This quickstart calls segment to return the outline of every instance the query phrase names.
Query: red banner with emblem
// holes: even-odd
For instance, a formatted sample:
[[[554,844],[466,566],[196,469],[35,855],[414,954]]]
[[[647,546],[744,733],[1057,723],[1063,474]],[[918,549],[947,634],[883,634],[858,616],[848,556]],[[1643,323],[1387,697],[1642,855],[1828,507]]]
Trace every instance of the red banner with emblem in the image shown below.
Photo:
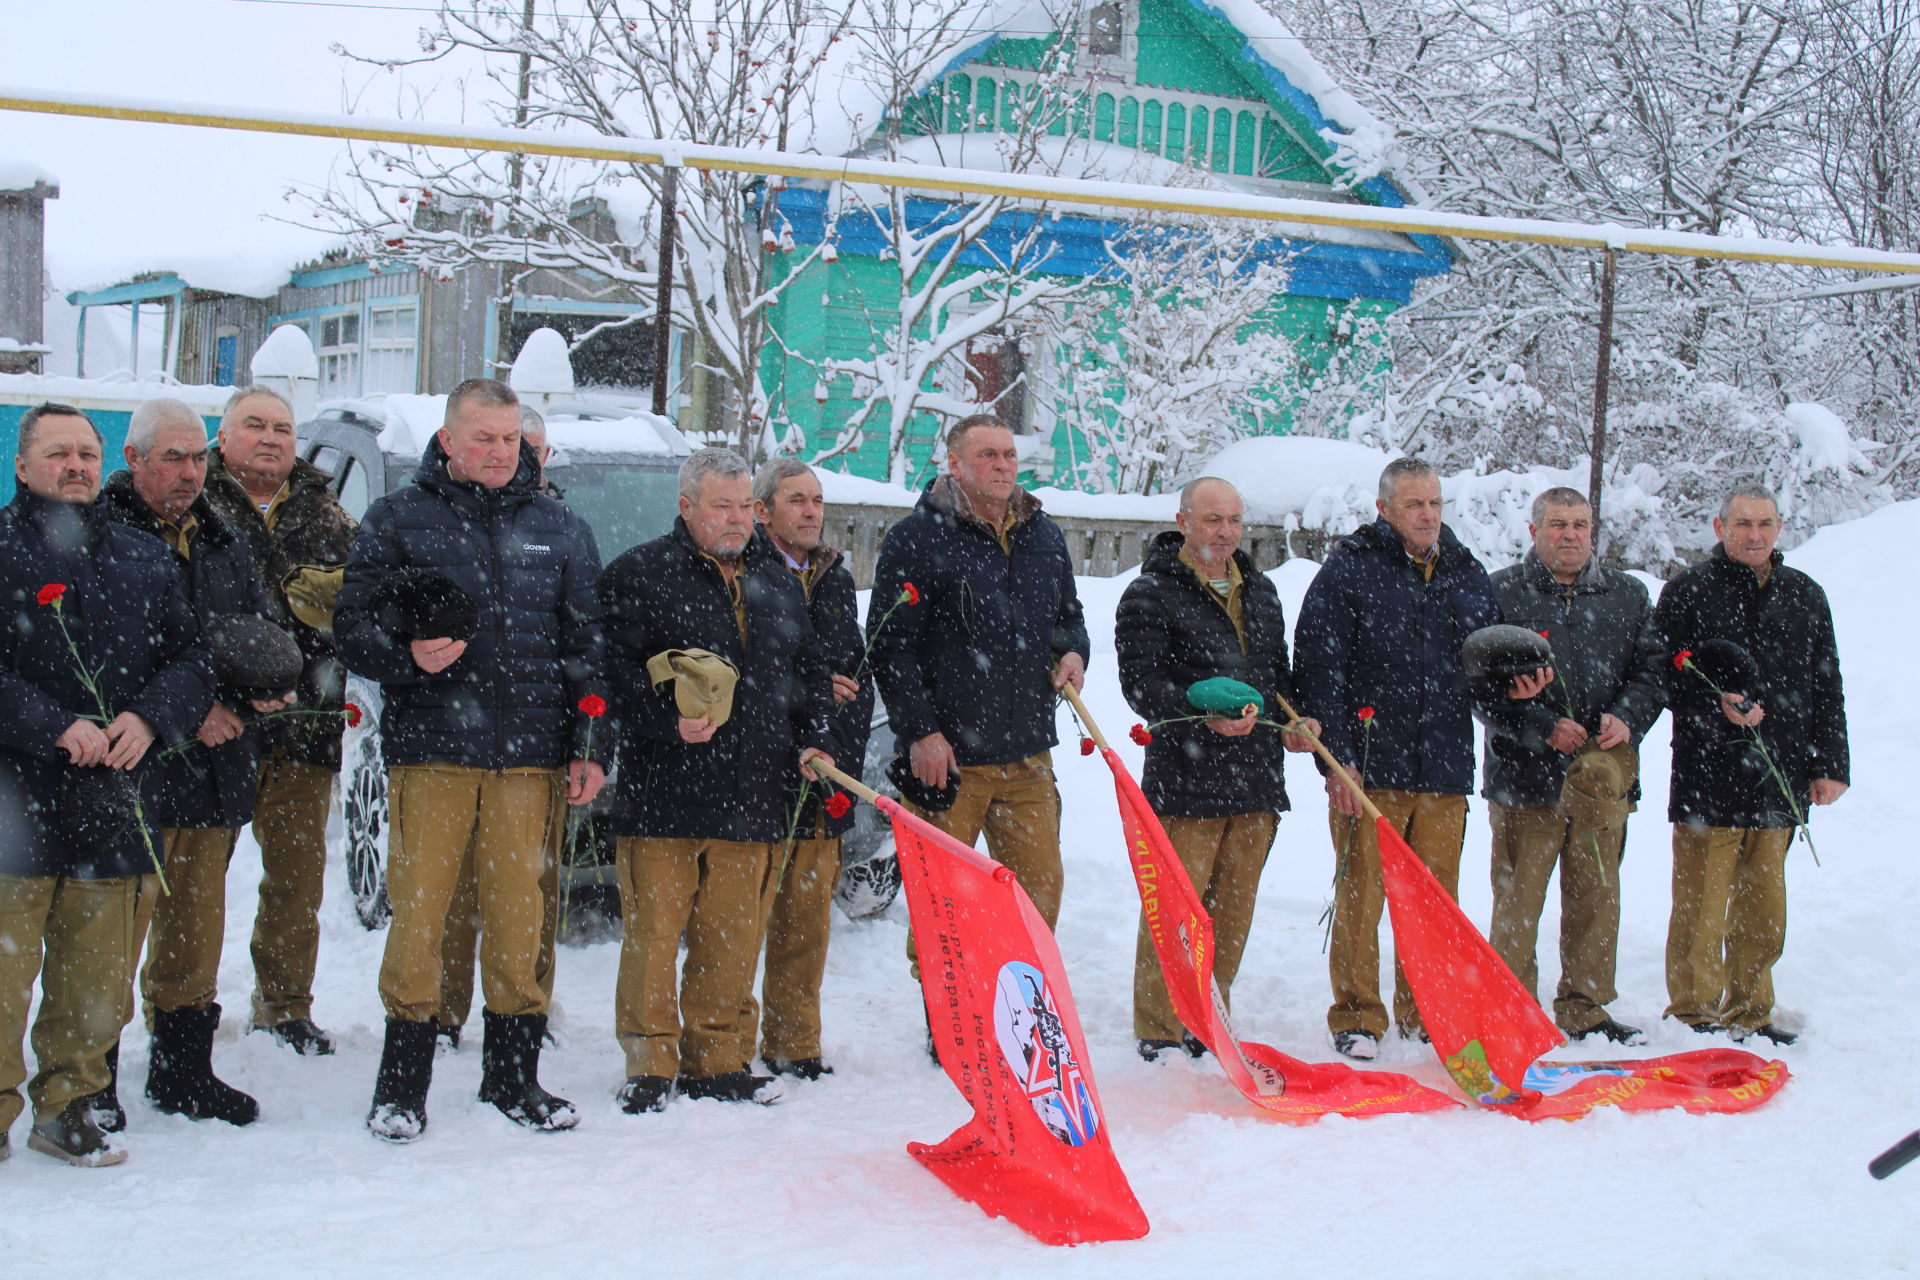
[[[874,802],[892,821],[932,1036],[942,1066],[974,1110],[974,1117],[940,1144],[909,1143],[909,1152],[958,1195],[1051,1245],[1140,1238],[1150,1226],[1112,1150],[1082,1032],[1053,934],[1009,869],[946,835],[884,796]]]
[[[1576,1118],[1604,1105],[1629,1110],[1683,1109],[1698,1113],[1728,1113],[1749,1110],[1771,1098],[1790,1077],[1785,1064],[1736,1049],[1711,1049],[1649,1059],[1583,1063],[1539,1061],[1539,1055],[1565,1040],[1556,1026],[1387,819],[1377,819],[1381,868],[1398,957],[1433,1045],[1456,1084],[1475,1102],[1529,1119]]]
[[[1360,1116],[1458,1108],[1459,1102],[1402,1074],[1358,1070],[1336,1063],[1310,1064],[1290,1057],[1268,1045],[1238,1039],[1214,978],[1214,925],[1160,822],[1119,756],[1109,747],[1103,753],[1114,777],[1132,867],[1147,925],[1174,1008],[1184,1025],[1206,1045],[1236,1088],[1261,1110],[1290,1123],[1310,1123],[1330,1114]]]

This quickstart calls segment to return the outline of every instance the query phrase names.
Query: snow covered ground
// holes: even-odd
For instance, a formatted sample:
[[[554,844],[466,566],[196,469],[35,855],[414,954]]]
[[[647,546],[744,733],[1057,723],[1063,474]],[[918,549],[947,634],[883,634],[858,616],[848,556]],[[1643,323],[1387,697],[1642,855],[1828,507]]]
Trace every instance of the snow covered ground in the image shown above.
[[[1913,1084],[1920,1043],[1914,951],[1905,937],[1920,895],[1914,793],[1901,781],[1920,744],[1901,681],[1920,600],[1884,583],[1882,563],[1920,539],[1920,502],[1823,532],[1790,558],[1830,590],[1849,684],[1855,789],[1816,823],[1823,868],[1797,846],[1789,866],[1794,917],[1779,980],[1782,1020],[1806,1032],[1783,1056],[1795,1078],[1772,1104],[1742,1117],[1615,1114],[1533,1125],[1482,1110],[1286,1127],[1247,1106],[1212,1064],[1146,1065],[1132,1053],[1129,1007],[1136,905],[1105,767],[1068,749],[1055,756],[1065,794],[1067,891],[1059,935],[1118,1155],[1154,1227],[1142,1241],[1052,1250],[956,1199],[904,1153],[907,1141],[941,1139],[967,1116],[959,1094],[924,1057],[917,991],[905,973],[903,918],[837,926],[825,992],[826,1048],[839,1073],[768,1109],[678,1101],[663,1115],[627,1118],[612,1103],[622,1064],[611,1034],[615,944],[564,948],[545,1084],[582,1105],[582,1127],[563,1136],[525,1133],[476,1100],[477,1047],[439,1062],[426,1139],[406,1149],[381,1146],[361,1128],[382,1032],[374,979],[383,939],[354,923],[337,861],[329,883],[317,1015],[343,1039],[338,1056],[308,1061],[241,1033],[251,978],[247,949],[258,869],[250,840],[233,860],[218,1069],[262,1100],[263,1120],[245,1131],[155,1114],[140,1098],[147,1044],[137,1025],[126,1038],[131,1160],[116,1170],[75,1170],[24,1150],[0,1169],[0,1276],[404,1276],[923,1277],[1375,1274],[1694,1277],[1876,1275],[1920,1270],[1920,1168],[1876,1184],[1864,1162],[1920,1122]],[[1234,1004],[1242,1034],[1310,1059],[1327,1059],[1320,925],[1332,863],[1317,778],[1298,756],[1289,776],[1298,810],[1282,823]],[[1701,1047],[1693,1034],[1659,1025],[1669,857],[1664,721],[1648,742],[1648,796],[1628,842],[1618,1015],[1654,1029],[1648,1055]],[[1117,739],[1132,721],[1114,685],[1110,622],[1124,579],[1081,581],[1096,641],[1089,702]],[[1467,912],[1483,925],[1489,913],[1484,805],[1475,800],[1462,879]],[[1450,1088],[1431,1051],[1391,1041],[1382,1064]],[[1275,573],[1292,618],[1313,566],[1295,561]]]

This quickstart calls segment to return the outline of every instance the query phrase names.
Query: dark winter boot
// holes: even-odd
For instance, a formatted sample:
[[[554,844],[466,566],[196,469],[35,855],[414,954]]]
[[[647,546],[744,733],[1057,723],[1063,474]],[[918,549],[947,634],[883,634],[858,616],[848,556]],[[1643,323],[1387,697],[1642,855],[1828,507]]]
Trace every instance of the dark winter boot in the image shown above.
[[[366,1122],[371,1133],[388,1142],[405,1143],[419,1138],[427,1125],[426,1100],[432,1076],[437,1026],[431,1021],[407,1021],[389,1018],[371,1107]]]
[[[756,1075],[745,1069],[707,1077],[681,1077],[677,1082],[678,1093],[690,1099],[707,1099],[729,1102],[752,1103],[765,1106],[779,1104],[785,1097],[784,1087],[772,1077]]]
[[[217,1119],[240,1127],[251,1123],[259,1117],[258,1101],[218,1079],[211,1069],[212,1041],[220,1020],[221,1006],[212,1004],[203,1009],[186,1009],[154,1013],[146,1097],[161,1112],[185,1115],[194,1120]]]
[[[90,1111],[94,1124],[104,1133],[120,1133],[126,1128],[127,1118],[117,1094],[120,1043],[116,1040],[105,1055],[110,1080],[106,1087],[81,1100]]]
[[[104,1135],[94,1121],[86,1098],[73,1099],[56,1117],[33,1124],[27,1143],[29,1148],[81,1167],[103,1167],[125,1162],[128,1153]]]
[[[486,1010],[483,1015],[482,1079],[478,1096],[517,1124],[540,1131],[563,1131],[577,1126],[579,1115],[571,1102],[546,1092],[537,1081],[538,1065],[547,1022],[546,1015],[500,1015]]]

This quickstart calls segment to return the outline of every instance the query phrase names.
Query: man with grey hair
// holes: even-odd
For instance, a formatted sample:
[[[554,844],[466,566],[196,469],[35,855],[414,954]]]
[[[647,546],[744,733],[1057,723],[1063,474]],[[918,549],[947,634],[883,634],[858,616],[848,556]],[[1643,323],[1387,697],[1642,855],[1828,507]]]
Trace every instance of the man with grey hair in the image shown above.
[[[1534,542],[1521,563],[1492,574],[1505,622],[1546,635],[1553,655],[1554,683],[1524,701],[1486,690],[1475,706],[1486,727],[1483,794],[1491,805],[1493,910],[1490,943],[1529,992],[1537,989],[1536,939],[1548,884],[1558,867],[1561,909],[1559,981],[1553,1007],[1556,1023],[1575,1040],[1594,1034],[1624,1045],[1644,1042],[1639,1029],[1614,1019],[1606,1007],[1614,998],[1620,902],[1618,870],[1639,777],[1638,744],[1666,705],[1661,648],[1648,591],[1636,578],[1600,564],[1595,555],[1592,511],[1585,494],[1557,486],[1536,497],[1529,528]]]
[[[764,1103],[778,1100],[777,1086],[749,1070],[752,986],[766,915],[778,874],[777,853],[789,830],[788,785],[817,755],[832,763],[832,684],[802,588],[769,539],[755,537],[753,487],[745,460],[726,449],[704,448],[689,456],[680,471],[679,517],[668,534],[628,550],[610,563],[599,585],[621,749],[613,820],[624,923],[614,1025],[627,1064],[619,1103],[629,1115],[661,1110],[676,1087],[688,1097]],[[678,975],[676,962],[683,935],[688,954]]]
[[[1428,463],[1405,456],[1388,464],[1381,476],[1376,521],[1345,537],[1332,551],[1305,594],[1295,635],[1294,674],[1302,714],[1321,722],[1323,743],[1363,784],[1370,798],[1449,892],[1455,893],[1474,765],[1472,708],[1459,648],[1470,632],[1501,621],[1499,604],[1484,567],[1444,524],[1440,478]],[[1383,892],[1376,831],[1346,788],[1329,773],[1327,784],[1336,867],[1329,963],[1333,997],[1327,1020],[1335,1049],[1351,1058],[1372,1059],[1389,1023],[1379,992],[1379,929]],[[1413,997],[1396,964],[1393,1016],[1404,1036],[1426,1038]]]
[[[1730,490],[1712,524],[1717,543],[1710,555],[1668,581],[1654,616],[1670,661],[1664,671],[1674,723],[1669,816],[1674,825],[1673,900],[1666,954],[1669,1016],[1704,1034],[1725,1031],[1738,1041],[1756,1034],[1779,1045],[1792,1044],[1797,1034],[1773,1022],[1773,968],[1784,951],[1786,923],[1785,862],[1796,828],[1805,824],[1811,805],[1832,804],[1848,789],[1850,764],[1843,688],[1831,611],[1823,591],[1807,574],[1783,564],[1779,505],[1770,490],[1750,483]]]
[[[303,712],[344,712],[346,675],[333,638],[333,607],[358,524],[333,496],[333,477],[300,457],[292,408],[280,393],[258,385],[236,388],[224,409],[207,471],[206,498],[216,514],[243,537],[265,590],[271,619],[295,637],[305,663],[297,694]],[[331,1054],[335,1041],[311,1019],[326,855],[326,827],[335,777],[340,769],[344,715],[309,714],[275,720],[258,730],[262,745],[253,822],[262,872],[250,949],[255,976],[250,1025],[302,1055]]]
[[[830,934],[830,913],[840,869],[841,839],[854,824],[851,808],[836,815],[826,804],[832,789],[788,778],[788,811],[797,816],[777,853],[778,885],[767,921],[759,1046],[761,1056],[773,1072],[812,1080],[831,1073],[821,1046],[820,996]],[[832,755],[857,775],[865,756],[875,693],[863,670],[864,647],[854,580],[841,552],[823,541],[825,506],[821,482],[811,467],[795,458],[779,458],[762,465],[755,478],[754,507],[759,529],[806,595],[809,617],[831,674],[834,708],[831,721]],[[748,1001],[743,1039],[749,1057],[753,1056],[757,1010]]]
[[[354,546],[340,594],[336,630],[347,665],[382,686],[381,736],[389,773],[389,895],[394,910],[379,982],[388,1026],[367,1126],[382,1139],[410,1142],[424,1130],[441,986],[443,932],[462,866],[471,856],[477,875],[485,1001],[480,1097],[520,1125],[546,1131],[572,1128],[579,1116],[570,1103],[545,1091],[537,1077],[549,1001],[536,972],[545,905],[540,885],[552,826],[564,820],[564,804],[589,805],[604,782],[605,735],[594,738],[595,708],[605,705],[595,589],[599,568],[578,516],[536,490],[536,461],[521,439],[518,398],[502,383],[477,378],[457,386],[412,483],[373,502]],[[432,607],[463,598],[468,608]]]
[[[281,710],[289,697],[263,692],[250,697],[224,684],[186,752],[161,760],[149,782],[153,817],[162,829],[163,860],[171,891],[161,896],[156,878],[143,876],[136,911],[125,1018],[134,1014],[132,985],[142,942],[149,944],[137,978],[152,1030],[146,1096],[160,1111],[245,1125],[259,1116],[256,1100],[214,1076],[210,1056],[222,1009],[215,999],[225,926],[227,869],[240,831],[254,816],[260,744],[249,714]],[[188,597],[204,628],[229,615],[269,616],[267,601],[246,543],[203,496],[210,456],[206,424],[194,408],[174,398],[155,398],[134,409],[123,452],[127,468],[108,477],[99,504],[113,520],[166,544],[187,587]],[[126,1124],[114,1088],[95,1100],[96,1118],[110,1131]],[[111,1059],[117,1082],[118,1050]]]

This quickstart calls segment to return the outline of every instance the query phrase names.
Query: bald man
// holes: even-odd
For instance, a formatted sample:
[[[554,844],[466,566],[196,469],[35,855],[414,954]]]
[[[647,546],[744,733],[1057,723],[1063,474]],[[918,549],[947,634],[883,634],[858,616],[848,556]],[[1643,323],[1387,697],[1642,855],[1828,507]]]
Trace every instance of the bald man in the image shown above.
[[[1306,740],[1266,724],[1280,714],[1273,695],[1293,698],[1283,610],[1275,588],[1241,550],[1244,504],[1232,483],[1209,476],[1184,487],[1174,530],[1159,534],[1120,602],[1115,630],[1122,689],[1132,710],[1157,727],[1147,748],[1143,790],[1215,924],[1214,977],[1224,1001],[1229,998],[1251,926],[1258,885],[1282,813],[1289,808],[1283,777],[1284,750],[1309,750]],[[1202,1045],[1176,1017],[1143,915],[1137,943],[1134,1000],[1135,1031],[1141,1056],[1151,1062],[1175,1050],[1199,1057]],[[1237,680],[1259,691],[1264,708],[1198,721],[1187,691],[1197,682],[1217,677]]]

